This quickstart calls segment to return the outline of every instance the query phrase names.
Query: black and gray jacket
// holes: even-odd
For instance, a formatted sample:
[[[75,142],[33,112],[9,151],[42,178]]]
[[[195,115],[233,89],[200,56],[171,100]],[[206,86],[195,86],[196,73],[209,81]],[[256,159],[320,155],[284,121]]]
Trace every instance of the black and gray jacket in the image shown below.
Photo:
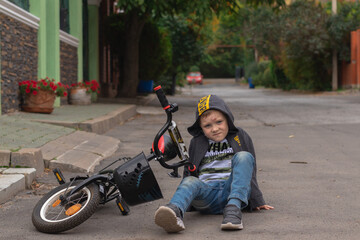
[[[233,115],[223,100],[215,95],[209,95],[200,99],[196,113],[196,120],[194,124],[188,128],[188,132],[193,136],[189,146],[189,151],[190,161],[198,168],[209,146],[209,142],[207,138],[203,133],[199,124],[199,119],[202,113],[209,109],[215,109],[224,113],[227,118],[229,129],[228,135],[226,137],[234,152],[246,151],[252,154],[255,160],[255,165],[252,176],[251,185],[251,193],[248,207],[250,210],[265,204],[262,193],[259,188],[256,177],[256,173],[257,169],[256,164],[256,156],[252,141],[250,137],[243,129],[235,127]],[[198,177],[198,170],[191,172],[185,168],[184,171],[184,177],[192,175],[193,176]]]

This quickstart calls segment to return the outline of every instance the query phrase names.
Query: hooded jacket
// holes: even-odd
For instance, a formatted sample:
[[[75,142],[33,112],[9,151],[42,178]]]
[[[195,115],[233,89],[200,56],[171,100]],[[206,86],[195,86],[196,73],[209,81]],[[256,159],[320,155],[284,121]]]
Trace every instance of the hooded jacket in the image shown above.
[[[186,167],[184,170],[184,177],[192,175],[191,176],[199,177],[198,168],[209,146],[209,140],[203,133],[199,123],[200,117],[206,110],[213,109],[221,111],[226,116],[229,130],[226,139],[233,149],[235,153],[241,151],[246,151],[252,154],[255,160],[255,164],[252,175],[251,184],[251,195],[250,195],[248,208],[251,210],[265,204],[262,193],[259,188],[256,177],[256,173],[257,169],[255,152],[251,138],[242,128],[235,127],[233,114],[223,100],[215,95],[209,95],[200,99],[196,112],[196,119],[194,124],[188,128],[188,132],[193,136],[189,146],[189,152],[190,160],[196,167],[195,172],[190,172]]]

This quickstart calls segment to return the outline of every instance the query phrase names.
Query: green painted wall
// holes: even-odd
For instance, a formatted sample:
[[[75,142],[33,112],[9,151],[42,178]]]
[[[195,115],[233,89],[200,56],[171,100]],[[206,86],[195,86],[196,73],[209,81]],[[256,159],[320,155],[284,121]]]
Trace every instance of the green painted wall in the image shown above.
[[[60,41],[59,37],[60,21],[60,4],[59,0],[30,0],[30,12],[40,18],[38,37],[38,49],[39,53],[38,72],[38,78],[44,78],[46,77],[53,78],[57,81],[60,81]],[[55,106],[60,106],[60,100],[58,97],[55,102]]]
[[[82,81],[83,79],[83,37],[82,24],[83,26],[82,19],[82,0],[73,0],[69,1],[69,12],[70,30],[70,34],[75,37],[79,40],[78,51],[77,49],[78,57],[78,81]]]
[[[1,100],[2,96],[1,91],[1,84],[2,86],[1,81],[2,83],[1,74],[2,76],[1,71],[1,33],[0,36],[0,117],[2,115],[1,112],[2,112],[1,107]]]
[[[38,77],[41,78],[48,77],[53,78],[58,82],[60,79],[60,38],[59,34],[60,28],[60,0],[30,0],[30,12],[40,18],[40,23],[38,37],[39,56],[38,71]],[[70,34],[79,40],[79,44],[77,53],[78,55],[78,81],[81,81],[83,77],[83,48],[82,39],[83,41],[82,32],[82,0],[71,0],[69,3],[69,8]],[[58,97],[54,106],[60,106],[60,100]]]
[[[99,81],[99,25],[98,27],[99,19],[99,9],[97,5],[89,5],[88,8],[88,18],[89,24],[88,22],[89,44],[89,78],[90,80],[94,79],[98,81]]]

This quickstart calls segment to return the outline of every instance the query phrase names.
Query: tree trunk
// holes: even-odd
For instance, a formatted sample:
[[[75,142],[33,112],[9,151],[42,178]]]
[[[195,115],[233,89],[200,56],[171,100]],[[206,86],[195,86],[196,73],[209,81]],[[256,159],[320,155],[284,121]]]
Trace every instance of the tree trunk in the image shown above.
[[[119,93],[119,97],[135,97],[137,94],[137,89],[139,81],[138,72],[139,74],[139,43],[142,30],[146,20],[145,18],[140,18],[136,11],[131,12],[126,20],[129,21],[125,24],[127,25],[125,33],[125,40],[123,72],[123,82]]]

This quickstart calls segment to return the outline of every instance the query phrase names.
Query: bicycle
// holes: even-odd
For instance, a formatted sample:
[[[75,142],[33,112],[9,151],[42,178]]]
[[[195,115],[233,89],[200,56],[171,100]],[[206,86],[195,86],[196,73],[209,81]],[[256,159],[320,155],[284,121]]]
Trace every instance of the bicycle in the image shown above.
[[[178,169],[183,166],[188,168],[191,172],[195,171],[195,166],[189,162],[189,156],[184,142],[176,124],[172,119],[172,114],[178,110],[178,106],[176,103],[170,104],[167,99],[161,87],[157,86],[154,90],[167,116],[167,121],[156,135],[149,155],[147,157],[143,152],[132,158],[119,158],[92,176],[77,176],[70,179],[70,182],[66,182],[59,168],[53,170],[55,177],[60,185],[52,190],[42,197],[33,209],[32,218],[33,224],[38,231],[46,233],[58,233],[69,230],[81,224],[90,218],[100,204],[105,204],[111,201],[115,200],[118,207],[123,215],[128,215],[130,211],[129,206],[132,206],[163,198],[160,188],[152,171],[148,162],[152,160],[158,161],[162,167],[173,170],[168,174],[172,177],[181,177],[178,173]],[[166,162],[177,157],[181,158],[179,162],[169,165]],[[114,169],[108,169],[120,160],[125,162]],[[170,135],[164,135],[167,130]]]

